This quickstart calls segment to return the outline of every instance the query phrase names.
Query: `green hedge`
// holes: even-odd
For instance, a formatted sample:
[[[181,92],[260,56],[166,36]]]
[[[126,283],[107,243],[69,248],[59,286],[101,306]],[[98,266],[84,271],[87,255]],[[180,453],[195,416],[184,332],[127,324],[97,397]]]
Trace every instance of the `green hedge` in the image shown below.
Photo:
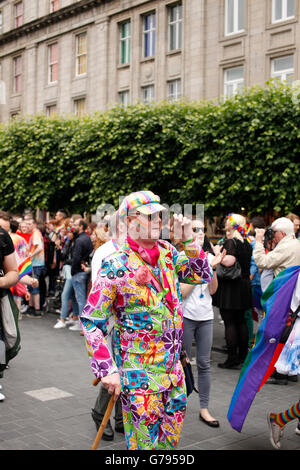
[[[206,214],[221,215],[244,208],[250,213],[261,213],[272,210],[284,213],[299,210],[300,107],[289,87],[270,82],[266,88],[253,88],[224,103],[203,102],[199,103],[160,103],[117,108],[83,118],[33,116],[13,121],[0,127],[0,208],[12,211],[20,211],[29,206],[53,211],[62,206],[73,212],[82,211],[94,212],[101,203],[111,203],[117,206],[119,197],[139,189],[150,189],[161,196],[162,201],[169,204],[204,203]]]

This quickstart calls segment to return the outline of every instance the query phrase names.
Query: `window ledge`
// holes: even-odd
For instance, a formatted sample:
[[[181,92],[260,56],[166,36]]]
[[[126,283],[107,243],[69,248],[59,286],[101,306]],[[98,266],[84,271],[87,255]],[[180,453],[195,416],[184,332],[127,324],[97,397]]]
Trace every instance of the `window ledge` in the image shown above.
[[[80,75],[76,75],[73,77],[73,81],[76,80],[80,80],[86,78],[87,78],[87,73],[85,73]]]
[[[234,33],[230,34],[225,36],[225,35],[218,41],[221,43],[231,41],[235,41],[237,39],[242,38],[248,35],[248,32],[246,31],[241,31],[243,32]]]
[[[167,51],[166,55],[168,56],[179,55],[182,53],[182,49],[180,48],[181,49],[171,50]]]
[[[155,61],[155,56],[151,56],[147,57],[144,57],[140,59],[141,64],[142,63],[153,62]]]
[[[277,29],[275,28],[283,27],[287,25],[294,24],[298,22],[298,21],[294,16],[293,18],[286,20],[279,21],[272,23],[268,23],[270,24],[266,25],[266,30]]]
[[[125,69],[130,68],[130,63],[125,63],[127,64],[119,64],[117,67],[117,69]]]

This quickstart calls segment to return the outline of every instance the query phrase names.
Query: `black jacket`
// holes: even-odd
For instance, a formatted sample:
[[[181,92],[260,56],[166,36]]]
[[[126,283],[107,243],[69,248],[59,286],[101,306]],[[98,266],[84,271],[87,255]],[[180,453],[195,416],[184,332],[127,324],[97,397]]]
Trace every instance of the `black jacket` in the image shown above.
[[[79,272],[83,272],[81,265],[84,262],[88,262],[89,258],[89,254],[93,251],[93,245],[89,236],[85,232],[81,232],[78,236],[75,241],[71,269],[71,274],[74,275]]]

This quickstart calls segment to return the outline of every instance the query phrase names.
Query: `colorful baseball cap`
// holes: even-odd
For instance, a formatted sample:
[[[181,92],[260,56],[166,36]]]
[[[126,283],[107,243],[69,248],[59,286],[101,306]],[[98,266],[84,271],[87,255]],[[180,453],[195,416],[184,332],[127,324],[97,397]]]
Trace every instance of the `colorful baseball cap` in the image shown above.
[[[139,212],[145,215],[150,215],[167,209],[160,204],[160,197],[152,192],[150,191],[137,191],[139,192],[134,192],[125,197],[120,206],[118,210],[118,214],[120,218],[124,217],[133,213]]]

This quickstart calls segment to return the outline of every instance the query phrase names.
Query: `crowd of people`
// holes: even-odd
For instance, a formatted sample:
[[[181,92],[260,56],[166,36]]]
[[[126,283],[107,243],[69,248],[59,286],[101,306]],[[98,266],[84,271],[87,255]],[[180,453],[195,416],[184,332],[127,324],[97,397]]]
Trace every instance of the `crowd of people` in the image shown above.
[[[91,414],[98,430],[111,395],[115,397],[115,431],[125,433],[128,449],[176,448],[186,409],[186,393],[180,357],[183,350],[191,357],[193,343],[196,347],[197,387],[199,395],[199,420],[210,427],[219,427],[220,423],[210,410],[209,403],[211,383],[210,372],[214,317],[217,308],[224,325],[226,360],[217,366],[223,369],[241,368],[255,340],[255,333],[265,317],[261,301],[263,294],[280,272],[292,266],[300,265],[300,245],[299,216],[292,214],[277,218],[268,229],[263,217],[254,217],[250,220],[239,214],[232,213],[224,217],[224,236],[215,245],[206,235],[204,220],[173,215],[166,227],[162,227],[161,213],[165,210],[158,197],[148,190],[127,195],[115,215],[105,217],[100,223],[89,223],[79,214],[70,214],[64,209],[58,210],[53,218],[44,222],[36,221],[34,213],[26,212],[19,217],[0,210],[0,235],[5,238],[0,256],[0,288],[10,287],[19,310],[19,317],[42,318],[54,297],[60,301],[54,330],[68,328],[85,336],[93,372],[103,383]],[[280,358],[280,365],[268,380],[275,384],[287,384],[289,380],[297,381],[300,368],[299,337],[294,343],[293,372],[289,369],[291,357]],[[268,416],[271,444],[279,449],[284,425],[292,419],[300,418],[299,406],[296,402],[291,413],[277,414],[272,412]],[[110,420],[103,433],[103,439],[110,440],[114,439],[114,431]],[[29,274],[20,271],[29,259]],[[295,433],[300,435],[300,420]],[[295,327],[299,335],[298,319]],[[0,392],[0,400],[4,400],[4,394]],[[161,239],[162,232],[169,235]]]

